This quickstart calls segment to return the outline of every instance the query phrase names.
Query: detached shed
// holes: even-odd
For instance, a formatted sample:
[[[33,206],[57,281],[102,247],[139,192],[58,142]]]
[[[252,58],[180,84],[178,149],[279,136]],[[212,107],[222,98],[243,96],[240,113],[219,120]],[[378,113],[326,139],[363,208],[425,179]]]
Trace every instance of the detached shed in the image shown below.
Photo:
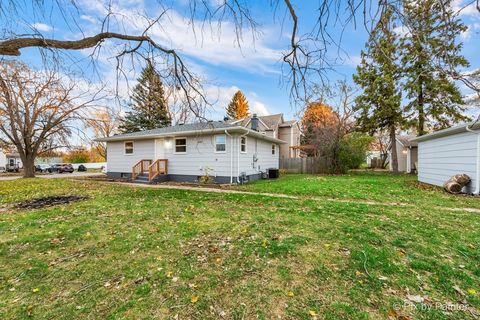
[[[465,124],[453,127],[415,138],[414,140],[418,142],[418,180],[422,182],[434,185],[441,186],[452,176],[456,174],[466,174],[473,180],[464,188],[463,192],[479,194],[480,188],[480,182],[479,178],[480,170],[480,124]]]

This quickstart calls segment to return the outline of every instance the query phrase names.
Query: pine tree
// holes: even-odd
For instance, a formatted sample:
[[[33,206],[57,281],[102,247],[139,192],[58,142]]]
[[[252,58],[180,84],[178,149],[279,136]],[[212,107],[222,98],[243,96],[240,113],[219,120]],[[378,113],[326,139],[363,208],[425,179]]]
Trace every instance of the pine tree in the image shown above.
[[[171,117],[169,113],[167,102],[164,96],[164,88],[160,77],[151,64],[148,64],[142,71],[141,76],[137,79],[138,82],[134,88],[131,98],[132,102],[132,111],[128,112],[119,127],[121,132],[126,133],[165,127],[171,125]]]
[[[245,96],[244,95],[239,89],[234,95],[231,101],[227,107],[226,109],[227,113],[227,117],[230,119],[242,119],[248,116],[249,116],[249,106]]]
[[[353,77],[354,81],[364,90],[355,100],[355,111],[358,111],[357,123],[361,129],[372,134],[385,130],[389,131],[392,158],[391,159],[392,171],[398,172],[398,160],[396,152],[396,131],[404,122],[403,114],[401,108],[401,95],[398,89],[398,84],[401,74],[398,66],[396,62],[398,58],[397,53],[398,40],[394,30],[395,19],[392,8],[388,8],[382,15],[376,26],[372,32],[366,45],[366,49],[361,54],[361,63],[357,68],[357,72]]]
[[[450,0],[431,0],[419,1],[406,0],[404,4],[404,18],[409,31],[401,40],[403,70],[405,78],[405,89],[409,102],[405,109],[410,113],[410,117],[416,125],[419,136],[425,134],[428,126],[438,129],[450,126],[454,123],[468,119],[463,113],[465,109],[460,91],[453,81],[449,78],[446,71],[455,71],[460,67],[466,67],[470,64],[460,53],[463,45],[456,41],[461,32],[465,31],[466,27],[455,15],[452,9]]]

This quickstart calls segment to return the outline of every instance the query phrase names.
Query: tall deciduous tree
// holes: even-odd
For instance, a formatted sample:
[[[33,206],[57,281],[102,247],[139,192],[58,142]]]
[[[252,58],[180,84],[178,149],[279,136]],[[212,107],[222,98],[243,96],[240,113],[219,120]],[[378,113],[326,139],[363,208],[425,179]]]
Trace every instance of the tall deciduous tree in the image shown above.
[[[79,113],[95,99],[95,95],[88,96],[76,93],[77,86],[73,82],[61,77],[55,72],[40,72],[29,69],[25,64],[14,61],[2,61],[0,65],[0,139],[15,146],[23,163],[24,171],[24,177],[31,177],[35,176],[34,167],[34,161],[38,154],[56,148],[71,135],[70,124],[81,117]]]
[[[120,117],[117,111],[113,108],[103,107],[91,111],[89,117],[85,121],[86,126],[92,130],[94,139],[110,137],[118,131]],[[93,141],[89,139],[93,149],[95,149],[101,158],[105,161],[107,156],[106,143],[102,142]]]
[[[390,7],[382,15],[381,19],[372,32],[366,45],[366,49],[361,54],[361,63],[357,68],[357,72],[353,77],[354,81],[364,90],[356,99],[355,110],[358,111],[357,122],[359,127],[363,130],[372,134],[377,133],[382,130],[388,130],[390,138],[391,152],[391,163],[393,172],[398,172],[398,159],[396,151],[396,130],[404,123],[404,119],[401,107],[401,95],[398,89],[398,83],[401,75],[399,67],[396,63],[398,57],[397,53],[398,41],[397,34],[392,30],[395,28],[393,11]]]
[[[452,9],[450,0],[424,0],[419,5],[419,1],[406,0],[404,4],[404,19],[409,28],[408,32],[401,39],[403,71],[406,79],[405,88],[409,102],[405,110],[411,113],[409,118],[414,119],[419,136],[425,134],[428,126],[438,129],[450,126],[454,123],[468,119],[463,113],[465,109],[460,91],[449,75],[461,67],[465,67],[469,65],[468,61],[461,55],[462,44],[457,41],[460,34],[468,28],[456,17]]]
[[[164,88],[160,76],[155,70],[150,62],[143,70],[136,86],[134,87],[132,97],[132,111],[128,112],[121,124],[119,128],[123,133],[133,132],[152,129],[169,126],[171,125],[171,116],[169,112],[167,102],[164,95]]]
[[[227,112],[227,116],[231,119],[242,119],[248,116],[249,114],[249,107],[248,102],[246,98],[243,93],[239,90],[234,94],[234,95],[226,110]]]

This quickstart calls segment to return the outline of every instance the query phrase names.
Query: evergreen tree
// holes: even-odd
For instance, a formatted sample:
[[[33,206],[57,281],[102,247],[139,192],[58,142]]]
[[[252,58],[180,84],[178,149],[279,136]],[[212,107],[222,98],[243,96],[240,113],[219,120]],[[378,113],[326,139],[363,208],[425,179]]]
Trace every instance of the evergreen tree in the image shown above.
[[[171,117],[169,113],[167,102],[164,96],[164,88],[160,77],[151,64],[148,64],[142,71],[141,76],[137,79],[138,82],[134,88],[131,98],[132,102],[132,111],[128,112],[124,119],[123,118],[119,127],[121,132],[126,133],[152,129],[169,126],[171,125]]]
[[[234,95],[231,101],[227,107],[226,109],[227,113],[227,117],[230,119],[242,119],[248,116],[249,116],[249,106],[245,96],[244,95],[239,89]]]
[[[421,1],[405,0],[404,5],[404,18],[409,31],[401,40],[403,70],[405,79],[405,89],[409,102],[405,109],[416,124],[418,135],[424,135],[428,126],[438,129],[450,126],[454,123],[469,119],[462,114],[465,109],[460,91],[445,71],[455,71],[460,67],[466,67],[470,64],[460,53],[462,46],[455,40],[467,28],[456,16],[452,9],[450,0],[429,0]]]
[[[398,172],[398,160],[396,150],[396,131],[404,122],[403,114],[401,108],[401,95],[398,89],[398,84],[401,73],[397,64],[398,57],[397,53],[398,41],[397,36],[394,31],[394,26],[395,19],[392,8],[388,8],[382,15],[379,21],[372,32],[366,45],[366,49],[361,54],[361,63],[357,68],[357,72],[353,77],[354,80],[363,90],[362,94],[357,97],[355,101],[355,111],[358,111],[357,123],[362,130],[373,134],[380,131],[387,130],[389,133],[391,149],[391,163],[393,172]]]

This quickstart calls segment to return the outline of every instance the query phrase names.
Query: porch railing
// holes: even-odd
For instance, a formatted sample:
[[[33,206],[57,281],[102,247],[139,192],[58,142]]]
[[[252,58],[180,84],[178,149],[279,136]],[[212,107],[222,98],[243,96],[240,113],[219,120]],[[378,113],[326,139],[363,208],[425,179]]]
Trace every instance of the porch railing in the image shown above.
[[[139,175],[148,170],[149,166],[152,164],[152,160],[144,159],[143,159],[139,161],[132,167],[132,180],[135,180]]]
[[[153,162],[153,163],[149,165],[148,169],[149,175],[149,183],[159,175],[164,174],[162,175],[167,175],[168,173],[168,159],[158,159]]]

